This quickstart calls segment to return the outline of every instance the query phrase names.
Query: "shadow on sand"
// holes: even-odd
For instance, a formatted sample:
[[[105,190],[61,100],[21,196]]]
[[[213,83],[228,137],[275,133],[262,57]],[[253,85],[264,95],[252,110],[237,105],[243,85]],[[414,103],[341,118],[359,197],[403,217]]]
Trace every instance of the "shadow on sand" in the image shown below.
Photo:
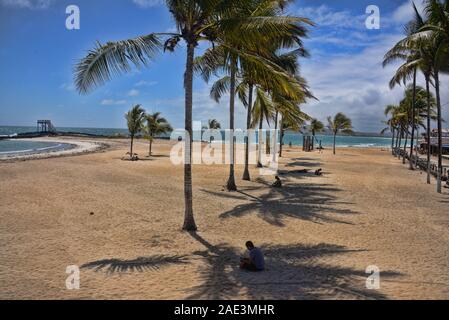
[[[298,184],[286,184],[281,188],[271,188],[270,184],[262,180],[256,180],[265,187],[253,187],[241,189],[235,193],[214,192],[202,189],[203,192],[219,197],[237,200],[247,201],[246,203],[237,205],[236,207],[221,214],[220,217],[224,219],[234,217],[239,217],[248,214],[256,214],[265,221],[273,225],[280,226],[284,226],[284,222],[285,218],[295,218],[310,221],[317,223],[334,223],[353,224],[338,218],[349,215],[358,214],[359,213],[347,208],[342,208],[342,206],[354,204],[349,202],[339,201],[336,194],[342,190],[329,184],[314,184],[310,183]],[[268,192],[259,196],[252,195],[251,191],[266,190],[268,186]]]
[[[207,263],[199,272],[204,283],[189,289],[189,299],[232,299],[245,295],[250,299],[333,299],[337,298],[346,299],[387,299],[387,296],[378,291],[366,289],[366,279],[368,275],[362,270],[334,266],[320,262],[320,259],[331,256],[357,252],[365,250],[350,250],[340,246],[328,244],[322,244],[311,246],[299,244],[289,245],[261,246],[264,252],[266,261],[266,270],[261,272],[254,272],[244,271],[239,268],[239,251],[225,244],[213,245],[196,233],[192,232],[191,236],[205,247],[205,250],[194,252],[194,254],[203,257]],[[399,276],[397,272],[385,271],[380,274],[383,279]]]
[[[106,259],[95,261],[82,265],[81,268],[93,269],[96,271],[100,271],[105,270],[109,274],[117,272],[139,272],[156,270],[167,265],[172,264],[184,264],[188,262],[185,256],[179,256],[175,255],[171,256],[155,255],[148,257],[139,257],[135,259],[130,260],[116,259],[114,258],[110,259]]]

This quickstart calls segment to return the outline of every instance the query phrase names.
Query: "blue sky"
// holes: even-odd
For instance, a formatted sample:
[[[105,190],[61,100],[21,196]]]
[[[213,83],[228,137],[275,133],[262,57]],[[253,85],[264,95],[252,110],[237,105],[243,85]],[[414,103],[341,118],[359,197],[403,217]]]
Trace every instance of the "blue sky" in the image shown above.
[[[172,30],[173,23],[161,0],[70,0],[0,0],[0,125],[33,125],[38,118],[50,118],[57,126],[125,128],[124,113],[134,104],[139,103],[149,111],[161,111],[176,128],[183,127],[183,90],[182,79],[184,68],[185,53],[182,47],[174,53],[161,54],[148,69],[136,70],[129,74],[111,81],[88,95],[79,95],[74,89],[72,72],[74,64],[98,41],[103,42],[128,38],[156,31],[162,32]],[[355,130],[376,132],[381,129],[382,111],[385,105],[398,102],[402,94],[401,87],[392,91],[388,88],[388,81],[394,71],[394,66],[383,69],[381,65],[382,56],[402,35],[402,27],[412,16],[411,8],[407,0],[348,1],[298,0],[288,8],[288,13],[308,17],[317,22],[305,44],[312,54],[311,58],[302,60],[302,73],[307,79],[313,92],[320,101],[311,101],[303,107],[305,111],[321,120],[340,111],[347,113],[353,119]],[[210,85],[197,78],[194,85],[194,120],[206,121],[210,118],[217,118],[225,128],[228,121],[227,98],[217,104],[209,98]],[[377,5],[381,12],[381,30],[369,30],[365,28],[365,8],[371,4]],[[74,3],[80,7],[81,21],[81,30],[69,30],[65,29],[66,7]],[[246,110],[239,104],[236,111],[236,127],[244,127]],[[449,78],[443,77],[443,104],[449,101]],[[444,114],[449,122],[447,105]]]

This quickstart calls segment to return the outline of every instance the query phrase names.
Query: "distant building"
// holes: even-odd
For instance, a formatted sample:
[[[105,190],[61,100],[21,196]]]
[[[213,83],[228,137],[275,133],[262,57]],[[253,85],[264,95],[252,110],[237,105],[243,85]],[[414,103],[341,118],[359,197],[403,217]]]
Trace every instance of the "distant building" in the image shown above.
[[[433,129],[431,132],[430,143],[431,153],[433,154],[437,154],[438,152],[438,133],[437,129]],[[443,153],[449,153],[449,129],[443,129],[442,132],[442,143]],[[422,142],[421,140],[420,146],[422,150],[427,150],[428,140],[426,136]]]

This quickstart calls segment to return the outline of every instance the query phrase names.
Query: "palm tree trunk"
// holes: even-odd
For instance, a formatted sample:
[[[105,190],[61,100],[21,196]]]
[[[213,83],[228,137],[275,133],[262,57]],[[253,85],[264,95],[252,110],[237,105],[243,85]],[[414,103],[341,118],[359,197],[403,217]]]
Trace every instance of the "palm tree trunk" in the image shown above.
[[[415,67],[413,75],[413,87],[412,106],[412,124],[411,139],[410,154],[409,165],[409,169],[412,170],[414,169],[413,162],[413,151],[414,145],[415,125],[416,118],[415,114],[416,94],[416,75],[417,71]]]
[[[227,183],[227,191],[236,191],[237,187],[235,183],[234,170],[234,129],[234,117],[235,95],[235,90],[236,72],[237,62],[235,57],[231,57],[231,72],[230,95],[230,139],[229,143],[230,153],[230,168],[229,177]]]
[[[404,152],[403,157],[403,164],[405,164],[405,160],[407,155],[407,151],[406,151],[409,133],[409,130],[408,125],[405,130],[406,130],[405,141],[403,149]]]
[[[395,135],[395,131],[394,127],[391,127],[392,136],[391,149],[392,155],[394,152],[394,145]]]
[[[338,133],[334,132],[333,143],[333,153],[335,156],[336,152],[336,134]]]
[[[251,83],[249,86],[247,113],[247,134],[245,146],[245,166],[243,176],[243,178],[241,179],[245,180],[250,181],[249,164],[249,147],[250,133],[249,133],[251,126],[251,116],[252,108],[253,90],[253,86]]]
[[[430,131],[431,121],[431,117],[430,113],[431,109],[430,92],[429,84],[430,80],[428,75],[426,75],[426,83],[427,103],[427,125],[426,132],[428,141],[427,142],[427,183],[429,184],[431,183],[430,170],[430,161],[431,157],[430,150],[430,135],[431,129]]]
[[[399,144],[400,134],[400,130],[398,127],[396,135],[395,148],[397,149]]]
[[[399,152],[402,146],[402,139],[404,135],[404,130],[402,126],[401,127],[401,131],[400,129],[399,136],[398,144],[397,148],[398,152],[397,156],[399,160],[400,158],[400,152]]]
[[[312,129],[312,145],[314,145],[315,141],[315,131],[316,130]]]
[[[263,115],[260,115],[259,127],[258,134],[258,158],[257,167],[261,168],[262,166],[261,160],[262,154],[262,135],[263,119]]]
[[[283,144],[284,138],[284,127],[282,123],[282,122],[281,120],[280,131],[280,144],[279,153],[279,157],[282,157]]]
[[[437,191],[438,193],[442,193],[442,184],[441,180],[442,176],[442,121],[441,106],[439,82],[439,71],[435,69],[435,76],[434,74],[435,80],[436,97],[437,103],[437,118],[438,140],[438,161],[437,184]]]
[[[149,151],[149,156],[153,155],[152,154],[152,149],[153,137],[150,138]]]
[[[132,160],[133,156],[133,148],[134,136],[135,135],[131,134],[131,138],[130,149],[130,157]]]
[[[277,137],[278,121],[279,113],[280,112],[276,111],[275,118],[275,131],[273,145],[273,154],[272,158],[273,162],[275,162],[277,153]]]
[[[188,42],[187,47],[187,51],[186,68],[184,77],[185,95],[185,152],[184,175],[184,187],[185,207],[185,211],[183,229],[189,231],[196,231],[197,229],[194,218],[193,211],[192,177],[192,168],[191,164],[192,160],[192,144],[193,140],[192,123],[193,86],[193,71],[194,49],[194,44]]]

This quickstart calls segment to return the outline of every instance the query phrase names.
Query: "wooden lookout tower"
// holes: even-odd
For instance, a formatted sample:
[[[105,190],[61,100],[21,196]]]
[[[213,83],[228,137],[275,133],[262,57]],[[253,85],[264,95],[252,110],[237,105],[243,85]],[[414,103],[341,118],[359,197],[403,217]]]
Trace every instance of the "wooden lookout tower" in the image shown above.
[[[38,120],[37,123],[37,132],[42,133],[52,133],[56,131],[50,120]]]

